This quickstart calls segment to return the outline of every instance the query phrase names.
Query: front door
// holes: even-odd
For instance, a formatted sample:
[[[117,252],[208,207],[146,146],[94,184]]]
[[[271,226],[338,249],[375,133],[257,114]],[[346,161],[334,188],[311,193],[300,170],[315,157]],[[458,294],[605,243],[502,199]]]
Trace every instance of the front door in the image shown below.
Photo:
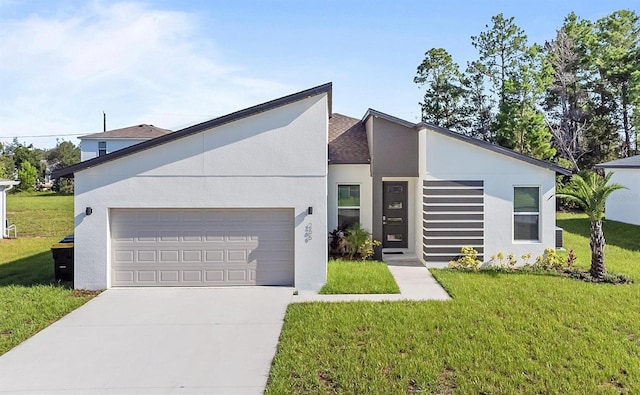
[[[408,194],[407,187],[408,183],[405,181],[383,181],[383,233],[382,248],[408,248],[408,225],[407,221],[408,213]]]

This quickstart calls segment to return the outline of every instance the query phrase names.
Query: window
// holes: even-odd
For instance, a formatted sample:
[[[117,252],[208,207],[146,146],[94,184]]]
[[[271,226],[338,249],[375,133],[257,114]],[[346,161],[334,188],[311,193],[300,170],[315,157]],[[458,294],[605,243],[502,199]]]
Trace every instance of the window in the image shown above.
[[[342,228],[347,228],[356,223],[360,222],[360,185],[338,185],[338,226]]]
[[[539,187],[514,187],[514,198],[513,202],[514,206],[513,221],[514,219],[514,240],[533,241],[539,241],[540,209],[540,204]]]
[[[102,156],[107,154],[107,142],[105,141],[101,141],[99,142],[98,143],[98,156]]]

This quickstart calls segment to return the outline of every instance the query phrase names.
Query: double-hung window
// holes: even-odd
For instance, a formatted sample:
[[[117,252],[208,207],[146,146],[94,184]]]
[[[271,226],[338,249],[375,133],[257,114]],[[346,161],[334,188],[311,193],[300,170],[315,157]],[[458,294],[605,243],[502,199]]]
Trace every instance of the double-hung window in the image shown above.
[[[360,185],[352,185],[340,184],[338,187],[338,226],[341,228],[347,228],[356,223],[360,223]]]
[[[540,188],[536,186],[514,186],[513,213],[513,228],[514,240],[519,241],[539,241],[540,215]]]
[[[101,141],[99,142],[98,143],[98,156],[102,156],[107,154],[107,142],[105,141]]]

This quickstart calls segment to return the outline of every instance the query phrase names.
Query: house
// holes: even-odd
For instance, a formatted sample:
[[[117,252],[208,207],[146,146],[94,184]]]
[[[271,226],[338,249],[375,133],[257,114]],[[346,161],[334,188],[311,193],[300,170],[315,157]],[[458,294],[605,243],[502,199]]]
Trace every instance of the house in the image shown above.
[[[615,191],[611,194],[606,203],[606,218],[612,220],[636,225],[640,225],[640,155],[630,157],[599,164],[594,167],[603,169],[607,172],[613,172],[610,182],[620,184],[628,188]]]
[[[95,157],[105,155],[114,151],[122,149],[172,132],[170,130],[159,128],[152,125],[141,124],[133,126],[97,133],[87,135],[79,137],[80,141],[81,161],[89,160]]]
[[[569,173],[554,165],[423,123],[413,123],[370,109],[361,120],[330,112],[332,89],[329,83],[249,108],[56,171],[54,177],[75,176],[75,287],[97,289],[115,286],[290,285],[300,289],[319,289],[326,281],[328,231],[358,221],[383,243],[384,253],[399,253],[420,258],[429,266],[441,266],[459,254],[460,246],[474,245],[485,259],[497,251],[540,254],[555,243],[555,173]]]
[[[8,238],[10,234],[10,231],[14,233],[14,237],[16,232],[15,225],[9,225],[8,222],[6,212],[6,192],[13,188],[15,186],[19,184],[19,182],[0,178],[0,226],[2,230],[1,236],[0,238]]]

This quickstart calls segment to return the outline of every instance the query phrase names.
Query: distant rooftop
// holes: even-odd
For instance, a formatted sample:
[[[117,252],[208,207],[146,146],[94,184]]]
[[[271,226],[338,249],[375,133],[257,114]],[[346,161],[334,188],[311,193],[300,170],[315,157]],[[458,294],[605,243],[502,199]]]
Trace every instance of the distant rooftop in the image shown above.
[[[81,136],[80,139],[102,139],[123,138],[138,139],[142,138],[149,139],[162,136],[172,132],[171,130],[159,128],[152,125],[145,124],[141,124],[124,128],[111,130],[109,131]]]
[[[635,156],[629,157],[608,162],[596,165],[597,168],[640,168],[640,154]]]

